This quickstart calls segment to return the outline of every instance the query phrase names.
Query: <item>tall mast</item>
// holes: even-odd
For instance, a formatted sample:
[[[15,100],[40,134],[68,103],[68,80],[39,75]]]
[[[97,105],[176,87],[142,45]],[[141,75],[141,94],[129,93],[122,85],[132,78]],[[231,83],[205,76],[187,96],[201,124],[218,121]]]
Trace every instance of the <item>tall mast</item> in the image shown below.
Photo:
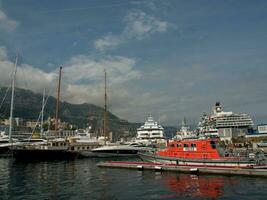
[[[17,70],[18,56],[17,54],[15,61],[15,65],[13,73],[12,81],[12,85],[11,100],[10,115],[10,120],[9,135],[9,141],[11,144],[12,140],[11,142],[12,138],[11,140],[12,132],[13,118],[13,114],[14,98],[14,94],[15,82],[15,78]]]
[[[57,95],[56,110],[56,115],[55,128],[55,132],[57,135],[58,127],[58,122],[59,110],[60,94],[61,80],[62,66],[60,66],[59,75],[58,86]]]
[[[44,87],[43,94],[42,104],[41,117],[41,134],[42,136],[44,131],[43,126],[44,112],[45,97],[45,94],[46,92]]]
[[[104,124],[104,131],[103,129],[104,133],[104,140],[106,145],[107,131],[107,85],[106,87],[107,83],[107,78],[106,69],[104,69],[105,79],[105,85],[104,92],[105,90],[104,97],[104,121],[103,126]]]

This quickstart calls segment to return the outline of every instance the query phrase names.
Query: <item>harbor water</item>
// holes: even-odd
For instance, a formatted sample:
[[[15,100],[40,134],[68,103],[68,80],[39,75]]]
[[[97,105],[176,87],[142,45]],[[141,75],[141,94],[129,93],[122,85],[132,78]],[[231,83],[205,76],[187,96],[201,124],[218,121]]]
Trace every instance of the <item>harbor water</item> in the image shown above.
[[[100,168],[95,165],[102,160],[96,159],[80,159],[69,161],[58,161],[20,162],[16,161],[11,158],[0,158],[0,200],[11,199],[11,200],[58,199],[71,199],[75,200],[80,199],[97,199],[110,200],[139,199],[235,199],[266,199],[267,195],[266,184],[267,186],[267,179],[258,177],[232,176],[204,175],[197,175],[169,172],[141,171],[136,170],[120,169]]]

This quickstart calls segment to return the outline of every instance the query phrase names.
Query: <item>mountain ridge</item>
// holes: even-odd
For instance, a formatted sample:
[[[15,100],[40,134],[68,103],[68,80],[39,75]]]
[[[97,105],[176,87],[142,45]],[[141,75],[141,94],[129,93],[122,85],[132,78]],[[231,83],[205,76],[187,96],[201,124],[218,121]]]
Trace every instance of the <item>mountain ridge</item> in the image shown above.
[[[103,122],[103,117],[104,109],[100,107],[90,103],[74,104],[64,101],[60,101],[59,118],[63,121],[73,124],[80,128],[86,128],[89,124],[92,128],[92,131],[100,134],[102,128]],[[34,93],[33,91],[19,88],[15,88],[14,108],[14,112],[13,116],[16,117],[22,118],[26,120],[37,120],[41,110],[42,106],[42,95],[38,93]],[[108,111],[108,124],[109,130],[113,132],[113,137],[117,139],[123,136],[127,136],[134,137],[136,134],[136,129],[141,126],[142,123],[129,122],[126,120],[122,119]],[[46,120],[50,117],[54,117],[56,108],[56,100],[53,96],[49,96],[46,104],[44,110],[44,119]],[[0,119],[9,118],[10,108],[10,101],[11,91],[9,90],[7,97],[0,109]],[[0,101],[1,103],[7,89],[6,87],[0,87]],[[167,135],[171,135],[175,130],[175,128],[166,126],[165,131]]]

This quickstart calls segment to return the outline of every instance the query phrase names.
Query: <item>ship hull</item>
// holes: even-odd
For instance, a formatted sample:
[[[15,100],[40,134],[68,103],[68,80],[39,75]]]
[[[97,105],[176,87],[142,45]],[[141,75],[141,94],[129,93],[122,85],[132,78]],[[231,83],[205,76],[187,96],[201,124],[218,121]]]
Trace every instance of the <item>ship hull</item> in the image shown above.
[[[254,161],[246,160],[236,160],[212,159],[189,159],[173,157],[161,156],[149,153],[139,153],[139,156],[143,161],[157,163],[166,164],[170,164],[182,166],[203,167],[211,167],[232,168],[267,168],[267,165],[263,163],[259,164]]]
[[[16,160],[61,160],[74,159],[77,157],[77,153],[75,152],[68,151],[64,150],[54,150],[36,149],[14,149],[12,150],[13,156]]]
[[[5,156],[10,154],[10,150],[8,146],[4,146],[6,147],[0,147],[0,156]]]
[[[138,151],[136,150],[105,150],[101,151],[93,151],[93,155],[96,157],[101,157],[103,158],[108,157],[137,157],[138,155],[137,156]]]
[[[105,146],[94,149],[91,151],[98,157],[138,157],[138,152],[142,152],[151,149],[150,147],[139,147],[127,145],[120,145],[116,146]]]

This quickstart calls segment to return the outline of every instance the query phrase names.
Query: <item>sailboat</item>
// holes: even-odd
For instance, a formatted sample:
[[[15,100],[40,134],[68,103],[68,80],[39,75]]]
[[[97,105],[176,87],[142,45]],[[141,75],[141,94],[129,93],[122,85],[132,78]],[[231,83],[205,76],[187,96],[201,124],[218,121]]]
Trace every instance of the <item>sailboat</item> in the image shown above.
[[[12,80],[11,100],[10,112],[10,116],[9,120],[10,122],[9,131],[9,135],[4,134],[6,133],[1,133],[0,138],[0,155],[4,154],[9,153],[9,150],[12,145],[14,145],[14,141],[15,142],[18,140],[12,139],[13,120],[13,116],[14,98],[15,82],[15,78],[17,70],[18,59],[18,55],[17,54],[15,61],[13,73]]]
[[[76,157],[77,153],[69,150],[69,142],[63,138],[61,138],[57,137],[57,138],[49,140],[43,143],[36,145],[23,145],[17,146],[12,149],[13,153],[13,157],[17,160],[40,160],[61,159],[72,159]],[[57,94],[56,115],[55,132],[56,136],[59,136],[58,131],[58,121],[59,109],[60,87],[61,81],[62,67],[60,67],[59,71],[58,90]],[[43,108],[42,106],[42,110],[43,112]]]

